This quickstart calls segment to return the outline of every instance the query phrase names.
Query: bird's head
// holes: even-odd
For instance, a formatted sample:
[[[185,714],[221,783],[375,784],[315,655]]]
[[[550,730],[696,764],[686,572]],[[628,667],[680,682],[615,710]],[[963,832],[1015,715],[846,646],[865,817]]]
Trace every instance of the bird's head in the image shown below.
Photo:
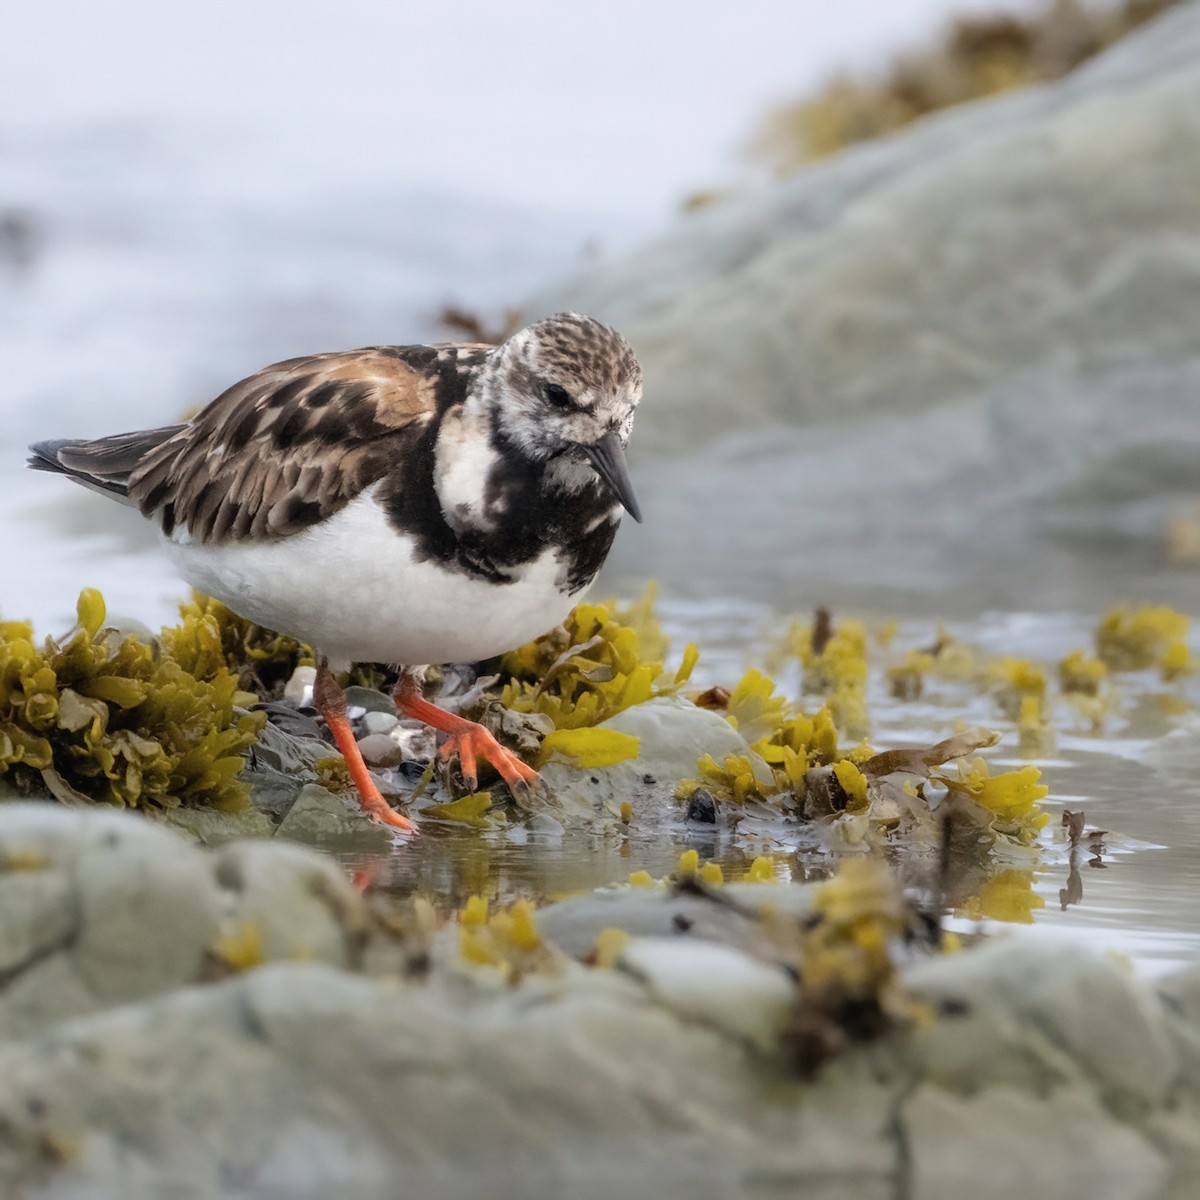
[[[642,390],[642,369],[628,343],[615,330],[589,317],[564,312],[532,324],[495,348],[482,368],[477,388],[487,405],[496,433],[526,458],[544,466],[548,477],[569,492],[595,485],[597,478],[636,521],[642,519],[628,474],[624,452]]]

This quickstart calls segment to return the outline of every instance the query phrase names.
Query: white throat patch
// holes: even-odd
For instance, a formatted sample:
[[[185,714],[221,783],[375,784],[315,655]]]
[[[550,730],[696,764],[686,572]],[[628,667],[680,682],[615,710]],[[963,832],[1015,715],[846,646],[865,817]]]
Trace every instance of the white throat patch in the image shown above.
[[[487,420],[480,414],[468,412],[466,404],[446,412],[440,428],[435,449],[434,484],[446,521],[457,534],[466,529],[494,528],[503,511],[503,499],[489,506],[485,498],[488,479],[498,459],[497,452],[490,443]]]

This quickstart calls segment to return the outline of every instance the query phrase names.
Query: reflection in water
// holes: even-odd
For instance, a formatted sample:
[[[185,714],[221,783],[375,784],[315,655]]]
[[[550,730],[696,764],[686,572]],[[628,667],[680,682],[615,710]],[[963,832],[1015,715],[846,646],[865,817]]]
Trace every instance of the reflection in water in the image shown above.
[[[1193,716],[1200,693],[1200,678],[1184,679],[1166,694],[1157,674],[1122,677],[1120,703],[1107,709],[1102,730],[1071,709],[1056,714],[1056,757],[1043,763],[1056,830],[1042,829],[1038,844],[991,856],[978,845],[970,828],[931,831],[922,844],[885,848],[902,882],[924,910],[967,922],[988,921],[1042,925],[1163,967],[1200,959],[1200,807],[1196,805]],[[801,883],[821,881],[835,868],[837,853],[792,817],[757,826],[752,818],[732,827],[725,810],[712,822],[687,818],[687,807],[664,795],[654,815],[640,809],[636,822],[554,832],[496,823],[483,831],[430,822],[420,840],[382,855],[341,854],[368,887],[399,897],[422,895],[443,915],[460,908],[472,894],[502,906],[524,897],[541,903],[598,887],[624,885],[634,873],[661,879],[675,870],[680,852],[694,848],[703,862],[716,862],[727,880],[745,879],[755,858],[766,858],[776,878]],[[1013,723],[998,719],[991,697],[979,696],[969,682],[927,680],[923,698],[898,705],[888,696],[886,679],[873,671],[868,700],[875,720],[870,740],[878,750],[935,742],[962,720],[992,725],[1007,735],[990,757],[997,771],[1023,766]],[[955,636],[977,646],[998,647],[1048,662],[1090,637],[1093,622],[1086,618],[992,617],[952,628]],[[705,619],[693,606],[680,613],[673,632],[678,642],[695,636],[704,648],[697,686],[722,686],[736,681],[745,665],[747,614]],[[896,641],[924,647],[930,641],[931,623],[901,626]],[[1085,825],[1084,812],[1103,823],[1104,829]]]
[[[1067,886],[1058,890],[1061,911],[1083,900],[1083,885],[1078,865],[1084,853],[1090,854],[1086,865],[1093,869],[1107,869],[1108,864],[1103,860],[1105,830],[1096,829],[1084,830],[1084,811],[1064,809],[1061,823],[1066,830],[1070,845]]]

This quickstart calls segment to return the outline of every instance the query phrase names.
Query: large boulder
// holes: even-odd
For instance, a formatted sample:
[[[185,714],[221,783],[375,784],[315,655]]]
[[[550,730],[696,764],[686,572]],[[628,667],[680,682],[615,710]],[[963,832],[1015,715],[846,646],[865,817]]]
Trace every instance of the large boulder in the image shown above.
[[[911,1016],[891,1033],[835,1054],[814,1079],[799,1071],[789,1035],[801,1012],[795,976],[766,932],[806,912],[812,891],[746,884],[722,894],[628,889],[570,901],[542,917],[542,943],[508,942],[524,968],[466,957],[453,924],[399,954],[394,922],[367,923],[361,902],[329,859],[281,842],[234,843],[210,853],[130,816],[0,804],[0,1195],[13,1200],[59,1200],[87,1196],[384,1200],[402,1194],[437,1200],[655,1194],[721,1198],[789,1194],[888,1200],[913,1193],[1005,1198],[1032,1181],[1065,1198],[1150,1197],[1200,1163],[1200,976],[1193,970],[1151,987],[1105,956],[1046,940],[1015,937],[960,954],[912,960],[905,974]],[[603,965],[588,967],[576,959],[598,938],[610,945]]]
[[[625,570],[771,596],[798,581],[800,601],[844,594],[902,602],[905,595],[947,589],[968,603],[1059,603],[1096,582],[1096,561],[1157,572],[1165,524],[1200,494],[1200,146],[1200,6],[1182,5],[1061,82],[954,109],[807,170],[767,193],[702,212],[662,240],[605,263],[536,298],[530,310],[573,307],[610,319],[632,339],[646,367],[647,391],[635,439],[647,525],[620,538],[615,565]],[[1065,541],[1073,553],[1050,573],[1027,553],[1043,534],[1047,558]],[[649,457],[687,460],[650,469]]]

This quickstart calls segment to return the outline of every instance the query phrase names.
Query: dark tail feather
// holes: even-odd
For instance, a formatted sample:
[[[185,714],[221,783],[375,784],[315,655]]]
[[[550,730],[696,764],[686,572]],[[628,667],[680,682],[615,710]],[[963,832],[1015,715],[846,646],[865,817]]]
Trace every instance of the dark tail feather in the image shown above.
[[[151,430],[117,435],[89,441],[68,439],[43,441],[30,446],[31,455],[27,464],[32,469],[62,474],[82,485],[122,500],[127,500],[130,475],[149,452],[182,429],[182,424]]]

